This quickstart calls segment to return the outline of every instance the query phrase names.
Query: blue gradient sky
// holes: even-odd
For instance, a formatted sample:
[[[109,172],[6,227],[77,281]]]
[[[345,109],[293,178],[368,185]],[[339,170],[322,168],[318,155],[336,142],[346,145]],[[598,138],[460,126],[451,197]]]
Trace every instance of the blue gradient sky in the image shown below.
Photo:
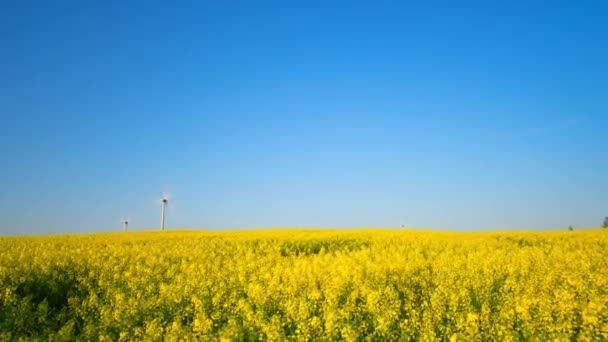
[[[160,213],[159,192],[169,191],[172,202],[166,221],[170,227],[221,229],[288,226],[347,227],[373,226],[471,230],[508,229],[538,229],[599,226],[608,212],[608,1],[349,2],[305,1],[212,1],[178,5],[157,2],[3,1],[0,5],[0,183],[0,234],[58,233],[120,230],[121,217],[130,216],[132,229],[157,229]]]

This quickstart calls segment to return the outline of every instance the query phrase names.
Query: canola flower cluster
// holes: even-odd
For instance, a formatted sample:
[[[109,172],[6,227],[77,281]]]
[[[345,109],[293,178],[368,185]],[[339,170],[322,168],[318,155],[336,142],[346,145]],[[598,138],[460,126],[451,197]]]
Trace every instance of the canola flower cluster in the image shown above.
[[[32,237],[0,237],[0,340],[85,340],[114,341],[137,340],[213,340],[330,341],[334,340],[469,341],[591,341],[608,340],[608,231],[458,233],[372,229],[364,230],[277,230],[231,232],[176,231]]]

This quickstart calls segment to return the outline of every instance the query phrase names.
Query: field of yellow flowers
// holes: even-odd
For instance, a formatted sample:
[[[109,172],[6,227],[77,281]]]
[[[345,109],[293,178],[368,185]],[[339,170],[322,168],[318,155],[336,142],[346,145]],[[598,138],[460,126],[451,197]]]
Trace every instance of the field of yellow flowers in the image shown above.
[[[78,340],[295,340],[299,341],[360,340],[468,341],[473,340],[608,340],[608,231],[458,233],[394,230],[277,230],[231,232],[178,231],[0,238],[0,340],[31,339]]]

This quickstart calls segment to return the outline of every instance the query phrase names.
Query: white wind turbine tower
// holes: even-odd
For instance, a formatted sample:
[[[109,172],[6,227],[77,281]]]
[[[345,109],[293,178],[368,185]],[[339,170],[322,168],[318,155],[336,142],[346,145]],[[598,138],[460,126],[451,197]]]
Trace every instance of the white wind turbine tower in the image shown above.
[[[128,218],[124,218],[122,224],[123,222],[124,231],[127,232],[128,230],[129,220]]]
[[[168,203],[168,198],[167,194],[163,193],[163,196],[161,200],[161,219],[160,230],[163,231],[164,231],[165,218],[165,210]]]

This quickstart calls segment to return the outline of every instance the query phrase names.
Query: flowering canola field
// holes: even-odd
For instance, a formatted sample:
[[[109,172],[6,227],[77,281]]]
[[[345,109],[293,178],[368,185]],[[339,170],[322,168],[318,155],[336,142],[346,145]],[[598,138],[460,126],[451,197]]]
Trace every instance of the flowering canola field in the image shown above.
[[[0,238],[0,340],[30,339],[79,340],[294,340],[298,341],[361,340],[467,341],[474,340],[542,341],[608,340],[608,231],[455,233],[394,230],[294,230],[225,232],[178,231]]]

